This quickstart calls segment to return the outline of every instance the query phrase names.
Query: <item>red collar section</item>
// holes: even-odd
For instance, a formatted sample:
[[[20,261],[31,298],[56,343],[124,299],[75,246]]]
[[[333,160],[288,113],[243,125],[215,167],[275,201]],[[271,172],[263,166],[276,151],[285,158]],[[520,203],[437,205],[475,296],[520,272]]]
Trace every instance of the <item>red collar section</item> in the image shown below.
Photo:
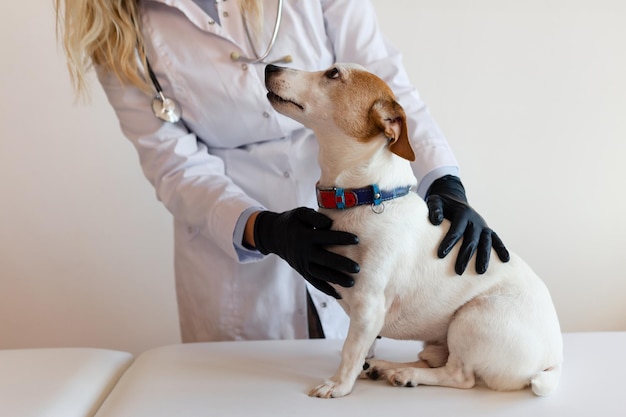
[[[324,188],[316,186],[318,205],[320,208],[333,209],[346,209],[367,204],[374,206],[379,206],[382,202],[407,195],[412,187],[409,186],[398,187],[392,190],[380,190],[377,184],[373,184],[362,188],[354,189],[347,189],[336,187]]]

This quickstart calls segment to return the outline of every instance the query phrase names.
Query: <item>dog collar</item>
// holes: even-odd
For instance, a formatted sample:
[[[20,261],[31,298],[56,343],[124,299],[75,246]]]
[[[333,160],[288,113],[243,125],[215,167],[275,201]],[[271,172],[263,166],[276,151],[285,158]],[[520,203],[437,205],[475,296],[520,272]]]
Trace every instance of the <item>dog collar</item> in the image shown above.
[[[366,205],[379,206],[382,202],[407,195],[410,192],[411,186],[398,187],[392,190],[380,190],[378,184],[374,184],[363,188],[353,189],[347,189],[336,187],[325,188],[317,185],[316,189],[318,204],[320,208],[343,210],[361,205]]]

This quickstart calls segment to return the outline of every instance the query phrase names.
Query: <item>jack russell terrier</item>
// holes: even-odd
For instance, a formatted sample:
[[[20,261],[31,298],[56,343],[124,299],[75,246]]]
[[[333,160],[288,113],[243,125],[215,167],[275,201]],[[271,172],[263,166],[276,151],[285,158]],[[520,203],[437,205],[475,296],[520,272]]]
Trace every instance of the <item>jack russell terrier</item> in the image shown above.
[[[347,231],[359,236],[359,245],[332,248],[355,261],[361,266],[352,288],[334,286],[342,298],[339,302],[350,317],[349,331],[343,346],[340,365],[334,376],[310,391],[309,395],[323,398],[344,396],[350,393],[358,377],[384,378],[396,386],[435,385],[468,389],[479,383],[495,390],[517,390],[529,386],[536,395],[547,395],[557,387],[560,378],[562,359],[562,336],[556,312],[547,287],[523,260],[512,253],[509,263],[493,263],[483,276],[468,270],[462,277],[455,274],[454,265],[457,249],[443,259],[437,258],[436,249],[447,229],[429,223],[426,203],[411,190],[418,183],[409,164],[415,157],[408,138],[405,113],[384,81],[355,64],[336,64],[326,71],[308,72],[268,65],[265,70],[268,98],[274,109],[312,129],[318,139],[321,176],[318,185],[319,210],[333,219],[333,229]],[[424,341],[424,347],[415,363],[396,363],[365,358],[378,335],[395,339]],[[369,204],[358,204],[365,199]]]

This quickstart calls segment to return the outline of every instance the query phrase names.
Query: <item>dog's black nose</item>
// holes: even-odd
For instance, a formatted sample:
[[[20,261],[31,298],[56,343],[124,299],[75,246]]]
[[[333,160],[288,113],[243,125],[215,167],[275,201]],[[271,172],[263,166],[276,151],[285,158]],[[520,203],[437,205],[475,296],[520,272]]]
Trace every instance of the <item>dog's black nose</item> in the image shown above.
[[[265,68],[265,73],[266,75],[274,72],[280,72],[283,68],[272,64],[268,64]]]

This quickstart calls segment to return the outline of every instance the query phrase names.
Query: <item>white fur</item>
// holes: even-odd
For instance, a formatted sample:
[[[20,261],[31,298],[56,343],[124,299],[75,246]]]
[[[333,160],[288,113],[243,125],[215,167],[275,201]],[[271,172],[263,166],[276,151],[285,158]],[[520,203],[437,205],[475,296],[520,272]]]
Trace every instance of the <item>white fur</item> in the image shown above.
[[[494,255],[485,275],[477,275],[470,266],[462,276],[455,275],[456,248],[444,259],[437,258],[436,249],[450,225],[434,226],[429,223],[425,202],[413,192],[407,196],[384,202],[384,212],[377,214],[367,205],[344,210],[320,209],[333,219],[333,228],[352,232],[359,236],[360,244],[333,249],[360,263],[361,269],[352,288],[335,287],[343,298],[339,301],[351,320],[339,367],[334,376],[310,391],[310,395],[320,397],[340,397],[350,393],[358,376],[385,379],[397,386],[438,385],[469,389],[479,382],[495,390],[517,390],[530,385],[536,395],[546,395],[555,389],[559,381],[562,359],[562,339],[557,315],[547,288],[530,267],[513,253],[508,263],[502,263]],[[268,70],[266,81],[270,100],[277,111],[295,119],[314,130],[320,145],[321,186],[357,188],[376,183],[384,190],[416,183],[409,161],[390,151],[407,123],[382,115],[382,126],[370,138],[359,137],[355,132],[372,128],[372,113],[377,114],[376,106],[394,100],[391,92],[378,78],[353,65],[337,64],[329,70],[311,73],[287,69]],[[367,369],[362,372],[368,350],[378,335],[398,339],[422,340],[426,343],[418,362],[403,364],[367,359]]]

